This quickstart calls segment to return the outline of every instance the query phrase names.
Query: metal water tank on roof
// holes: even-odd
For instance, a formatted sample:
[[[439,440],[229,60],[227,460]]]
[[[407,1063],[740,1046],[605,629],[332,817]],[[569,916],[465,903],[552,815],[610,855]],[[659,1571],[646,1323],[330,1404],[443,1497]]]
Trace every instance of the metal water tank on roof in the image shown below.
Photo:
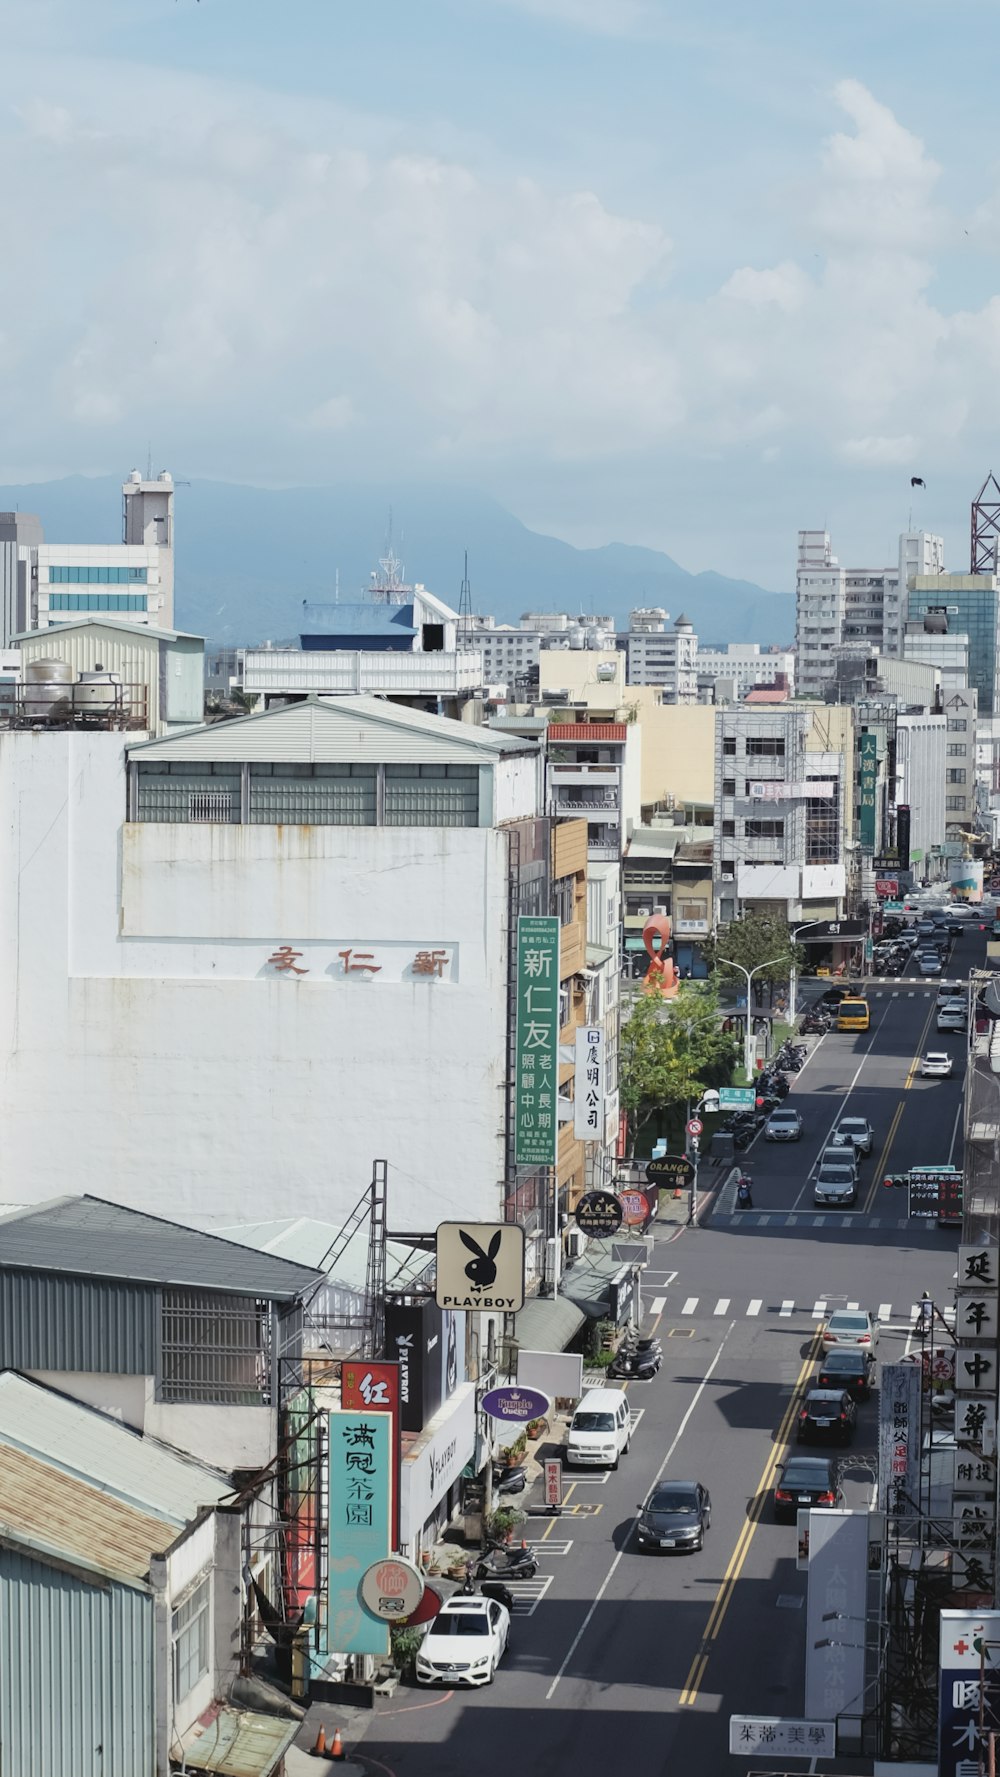
[[[51,657],[42,657],[26,663],[23,669],[24,696],[22,702],[23,714],[30,719],[53,722],[66,720],[73,711],[73,692],[68,688],[76,684],[77,671],[65,661]]]

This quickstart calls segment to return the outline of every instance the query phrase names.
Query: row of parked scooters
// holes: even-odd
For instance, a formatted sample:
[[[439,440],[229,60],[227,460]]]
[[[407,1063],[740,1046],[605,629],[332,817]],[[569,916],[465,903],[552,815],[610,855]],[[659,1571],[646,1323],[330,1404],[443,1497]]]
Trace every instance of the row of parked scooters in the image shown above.
[[[789,1041],[780,1049],[767,1068],[760,1073],[755,1082],[757,1103],[751,1108],[734,1113],[720,1125],[721,1129],[732,1134],[735,1148],[739,1151],[745,1149],[773,1111],[787,1096],[790,1089],[789,1073],[797,1072],[805,1062],[808,1052],[807,1046]]]
[[[641,1337],[630,1328],[608,1368],[608,1379],[639,1380],[650,1380],[658,1373],[662,1360],[662,1351],[660,1340],[655,1337]]]

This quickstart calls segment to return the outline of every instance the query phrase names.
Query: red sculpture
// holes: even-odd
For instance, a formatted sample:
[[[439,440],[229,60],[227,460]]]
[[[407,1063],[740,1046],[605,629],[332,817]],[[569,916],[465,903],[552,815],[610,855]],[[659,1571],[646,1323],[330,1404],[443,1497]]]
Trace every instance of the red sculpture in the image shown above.
[[[643,944],[651,960],[644,982],[643,993],[659,993],[664,998],[676,998],[679,988],[679,975],[673,958],[672,927],[670,917],[658,914],[648,919],[642,930]]]

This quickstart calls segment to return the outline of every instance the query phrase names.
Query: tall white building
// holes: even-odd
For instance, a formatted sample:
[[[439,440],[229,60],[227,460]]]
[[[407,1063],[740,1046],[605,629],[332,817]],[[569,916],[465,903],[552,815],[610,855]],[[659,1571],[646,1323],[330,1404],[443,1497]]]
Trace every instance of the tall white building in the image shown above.
[[[684,613],[675,619],[672,627],[668,628],[669,614],[661,608],[635,609],[630,614],[629,629],[624,639],[627,658],[627,679],[629,684],[659,686],[663,691],[663,701],[683,704],[696,703],[698,694],[697,679],[698,638],[689,618]]]
[[[756,685],[772,685],[783,679],[791,696],[795,690],[795,652],[772,648],[761,648],[760,643],[730,643],[723,649],[698,648],[696,655],[696,667],[698,679],[732,684],[734,698],[742,699],[750,688]]]
[[[19,628],[41,629],[85,617],[107,618],[168,629],[173,627],[174,583],[173,513],[174,485],[169,471],[147,481],[135,470],[123,486],[123,543],[96,545],[38,543],[20,546],[19,554],[26,578],[25,606]]]
[[[907,612],[907,588],[914,575],[940,572],[943,565],[943,538],[921,531],[901,534],[895,566],[845,569],[833,553],[829,532],[799,531],[796,586],[796,652],[798,692],[803,695],[820,696],[833,675],[832,655],[841,646],[872,647],[889,656],[901,655]]]

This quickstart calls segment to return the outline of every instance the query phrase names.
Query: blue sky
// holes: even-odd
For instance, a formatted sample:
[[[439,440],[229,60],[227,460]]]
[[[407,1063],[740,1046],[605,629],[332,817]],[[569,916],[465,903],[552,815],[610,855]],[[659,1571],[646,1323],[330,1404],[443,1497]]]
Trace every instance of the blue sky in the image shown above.
[[[946,533],[951,566],[965,565],[968,500],[991,467],[1000,384],[1000,161],[987,84],[1000,38],[995,0],[843,0],[834,8],[799,0],[717,0],[711,8],[656,0],[327,0],[0,0],[6,71],[0,110],[6,245],[0,260],[0,390],[7,419],[0,482],[124,470],[147,452],[178,474],[277,484],[375,481],[404,501],[421,481],[470,483],[495,495],[529,523],[577,542],[636,541],[664,548],[689,568],[714,567],[784,591],[793,583],[795,528],[828,524],[841,559],[857,565],[894,559],[896,534],[910,519]],[[925,477],[929,491],[911,506],[910,474]]]

